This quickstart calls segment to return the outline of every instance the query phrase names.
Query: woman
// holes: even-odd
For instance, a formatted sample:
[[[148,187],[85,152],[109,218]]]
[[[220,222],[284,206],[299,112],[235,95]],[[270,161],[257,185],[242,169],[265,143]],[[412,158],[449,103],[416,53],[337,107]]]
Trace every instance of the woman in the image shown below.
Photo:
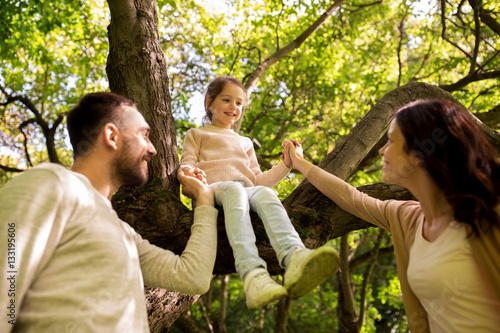
[[[294,168],[302,172],[311,183],[343,209],[392,233],[398,270],[409,326],[412,332],[483,332],[496,332],[500,326],[500,226],[498,212],[500,188],[500,167],[498,154],[484,134],[467,113],[451,102],[442,100],[420,100],[404,107],[396,113],[388,131],[388,143],[379,151],[384,159],[383,180],[406,187],[419,201],[377,200],[358,191],[347,183],[304,160],[301,148],[290,146],[290,154]]]

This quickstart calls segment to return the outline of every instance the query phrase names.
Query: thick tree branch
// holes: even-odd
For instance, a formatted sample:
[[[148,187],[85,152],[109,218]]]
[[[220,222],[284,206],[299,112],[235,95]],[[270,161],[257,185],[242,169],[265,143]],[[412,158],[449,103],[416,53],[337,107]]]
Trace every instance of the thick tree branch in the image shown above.
[[[397,29],[398,27],[399,35],[399,40],[397,49],[398,69],[398,76],[397,87],[401,86],[402,70],[401,52],[404,36],[405,38],[404,22],[405,24],[406,16],[408,11],[407,8],[399,23]]]
[[[250,97],[253,87],[266,70],[281,59],[302,45],[305,40],[321,27],[328,18],[332,15],[333,11],[341,5],[345,0],[336,0],[315,22],[294,40],[284,47],[278,50],[272,55],[259,64],[255,70],[251,74],[246,77],[246,81],[244,83],[247,93]],[[244,113],[242,113],[241,117],[234,127],[235,131],[238,131],[241,125],[243,119]]]
[[[482,0],[469,0],[469,3],[473,9],[478,11],[482,22],[483,22],[493,31],[497,34],[500,35],[500,23],[497,21],[495,19],[489,12],[484,9],[482,4]]]
[[[358,315],[356,309],[356,305],[353,287],[352,286],[352,275],[349,266],[348,254],[350,250],[348,243],[348,235],[346,234],[340,237],[340,252],[339,250],[340,264],[339,271],[337,275],[339,282],[339,286],[342,290],[339,290],[339,307],[343,307],[341,311],[342,317],[338,320],[344,322],[344,324],[353,323]]]
[[[481,73],[475,72],[466,76],[455,83],[447,85],[442,85],[438,87],[444,90],[450,92],[456,91],[464,87],[473,82],[492,79],[499,78],[500,76],[500,70],[496,70],[492,71],[486,72]]]

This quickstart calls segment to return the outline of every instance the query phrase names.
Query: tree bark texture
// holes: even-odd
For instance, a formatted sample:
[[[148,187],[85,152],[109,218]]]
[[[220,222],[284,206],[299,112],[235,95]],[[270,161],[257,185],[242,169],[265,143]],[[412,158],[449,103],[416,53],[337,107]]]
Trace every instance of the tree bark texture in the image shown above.
[[[111,90],[132,100],[144,116],[151,128],[150,138],[157,151],[157,155],[152,160],[149,166],[149,174],[151,180],[156,177],[162,179],[162,186],[177,192],[179,188],[175,172],[178,165],[178,160],[175,130],[175,121],[172,115],[166,62],[159,41],[157,6],[155,0],[108,0],[111,16],[111,22],[108,28],[109,43],[110,47],[106,69]]]
[[[342,179],[347,179],[357,171],[365,158],[383,137],[386,133],[389,125],[396,111],[406,104],[419,99],[441,98],[446,99],[465,107],[449,93],[435,86],[423,83],[413,82],[393,90],[382,97],[376,104],[362,119],[342,142],[320,162],[318,166]],[[316,206],[314,201],[320,199],[313,193],[318,192],[306,179],[284,200],[285,207],[300,205],[306,207]],[[497,147],[500,136],[474,116],[470,114]]]
[[[277,307],[277,313],[275,325],[274,329],[274,333],[286,333],[287,331],[287,326],[289,314],[289,311],[292,300],[290,297],[282,297],[279,301]]]
[[[184,313],[198,300],[199,296],[194,297],[183,295],[179,293],[156,288],[146,288],[146,305],[149,321],[149,326],[152,333],[155,332],[157,333],[168,332],[169,329],[177,319],[176,317],[169,315],[172,313]]]

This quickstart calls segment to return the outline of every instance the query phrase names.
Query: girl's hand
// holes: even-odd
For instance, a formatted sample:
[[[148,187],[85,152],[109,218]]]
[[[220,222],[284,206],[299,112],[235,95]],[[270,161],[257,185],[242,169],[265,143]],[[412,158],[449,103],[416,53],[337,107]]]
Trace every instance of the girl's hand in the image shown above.
[[[194,177],[201,181],[202,182],[206,185],[208,185],[206,178],[206,174],[205,173],[202,169],[198,168],[194,168]]]
[[[185,176],[188,176],[193,177],[204,183],[205,185],[209,185],[207,183],[206,176],[205,172],[202,169],[198,168],[187,168],[187,167],[181,170]]]

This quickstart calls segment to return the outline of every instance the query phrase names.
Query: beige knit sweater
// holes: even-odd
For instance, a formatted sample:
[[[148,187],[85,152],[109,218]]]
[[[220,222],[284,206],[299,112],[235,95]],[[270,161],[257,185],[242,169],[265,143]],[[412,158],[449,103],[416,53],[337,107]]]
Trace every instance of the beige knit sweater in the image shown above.
[[[291,170],[282,161],[277,165],[265,172],[262,172],[256,157],[252,142],[249,138],[241,136],[230,129],[222,129],[212,125],[209,125],[200,129],[192,128],[187,132],[181,157],[181,163],[180,168],[184,168],[188,167],[193,168],[197,167],[205,171],[209,185],[215,182],[237,180],[242,181],[248,186],[254,186],[261,185],[271,187],[275,185],[285,177]]]
[[[0,332],[133,332],[144,333],[149,332],[144,294],[144,284],[189,294],[201,294],[207,291],[210,285],[217,247],[217,210],[206,205],[195,208],[191,236],[182,254],[178,255],[150,244],[119,218],[111,206],[111,202],[96,190],[85,176],[66,169],[61,165],[44,163],[16,177],[0,190],[0,305],[3,310],[0,322]]]

